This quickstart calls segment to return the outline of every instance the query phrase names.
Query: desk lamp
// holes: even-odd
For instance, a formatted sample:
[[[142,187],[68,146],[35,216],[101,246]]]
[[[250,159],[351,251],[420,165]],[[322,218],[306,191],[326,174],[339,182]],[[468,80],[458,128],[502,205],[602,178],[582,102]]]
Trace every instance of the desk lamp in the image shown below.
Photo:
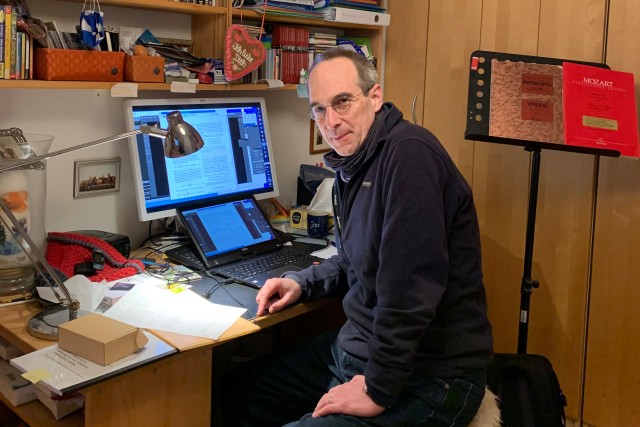
[[[13,214],[4,200],[0,197],[0,209],[4,212],[16,233],[21,237],[20,243],[25,253],[34,265],[34,267],[62,304],[46,309],[32,317],[28,324],[28,331],[32,336],[43,339],[52,340],[57,340],[57,328],[60,324],[73,319],[86,313],[81,311],[79,301],[73,298],[69,291],[53,269],[47,262],[44,256]],[[24,159],[0,161],[0,173],[34,164],[59,155],[123,139],[139,134],[149,135],[165,139],[164,146],[165,157],[172,158],[182,157],[193,153],[199,150],[204,146],[204,142],[200,134],[189,124],[184,121],[179,111],[175,111],[167,115],[169,127],[167,130],[150,126],[142,126],[138,129],[117,135],[81,144],[49,153]],[[55,283],[64,296],[60,296],[52,281]]]

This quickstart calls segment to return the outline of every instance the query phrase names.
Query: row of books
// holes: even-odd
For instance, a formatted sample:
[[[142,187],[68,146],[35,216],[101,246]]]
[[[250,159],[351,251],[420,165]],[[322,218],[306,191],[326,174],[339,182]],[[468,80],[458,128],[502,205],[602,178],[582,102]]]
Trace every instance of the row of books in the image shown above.
[[[214,6],[216,5],[216,1],[214,0],[175,0],[173,1],[179,2],[195,4],[206,5],[210,6]]]
[[[256,83],[260,80],[269,79],[281,80],[285,84],[299,84],[301,70],[307,70],[317,54],[338,45],[348,45],[357,52],[362,54],[375,64],[375,59],[372,54],[370,41],[366,38],[345,37],[339,37],[334,34],[315,32],[311,33],[307,28],[280,25],[274,26],[271,33],[264,33],[259,27],[244,25],[244,27],[251,36],[261,41],[266,49],[266,55],[265,62],[257,69],[243,78],[233,82],[236,83]]]
[[[388,26],[390,22],[390,16],[381,5],[381,0],[259,0],[245,0],[242,7],[262,12],[266,9],[269,14],[328,20],[338,22],[372,25]]]
[[[5,79],[29,79],[33,78],[33,53],[34,45],[33,38],[29,35],[19,30],[17,25],[18,17],[16,9],[11,6],[7,5],[5,6],[0,6],[0,78]]]

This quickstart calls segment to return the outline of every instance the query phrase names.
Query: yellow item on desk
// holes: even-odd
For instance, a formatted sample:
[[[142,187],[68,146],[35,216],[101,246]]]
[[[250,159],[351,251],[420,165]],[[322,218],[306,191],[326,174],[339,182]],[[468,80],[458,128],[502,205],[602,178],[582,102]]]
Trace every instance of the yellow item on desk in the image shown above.
[[[290,210],[289,221],[289,225],[293,228],[307,230],[307,217],[308,211],[306,205],[298,208],[292,209]]]

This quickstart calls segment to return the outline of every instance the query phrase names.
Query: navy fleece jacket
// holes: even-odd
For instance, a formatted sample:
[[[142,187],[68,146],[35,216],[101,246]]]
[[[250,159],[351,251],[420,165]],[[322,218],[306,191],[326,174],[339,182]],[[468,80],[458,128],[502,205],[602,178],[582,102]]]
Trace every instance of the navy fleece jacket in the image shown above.
[[[338,255],[306,270],[286,275],[301,284],[304,300],[345,293],[343,306],[347,319],[339,334],[339,344],[346,352],[366,362],[365,376],[369,394],[378,405],[387,406],[394,404],[410,375],[431,376],[443,378],[483,374],[492,359],[492,338],[482,277],[480,243],[477,218],[470,188],[439,141],[430,132],[403,119],[402,114],[393,104],[386,103],[378,114],[384,114],[384,124],[372,140],[376,146],[347,184],[337,177],[335,190],[339,200],[340,229],[337,237]]]

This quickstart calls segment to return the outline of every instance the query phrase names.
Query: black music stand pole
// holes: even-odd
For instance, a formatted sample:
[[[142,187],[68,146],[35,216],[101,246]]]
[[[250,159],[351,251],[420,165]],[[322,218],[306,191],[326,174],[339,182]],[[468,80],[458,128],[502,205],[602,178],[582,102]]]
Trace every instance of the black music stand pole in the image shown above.
[[[520,314],[517,352],[521,354],[527,354],[528,327],[529,321],[530,298],[534,288],[539,288],[539,282],[531,279],[536,216],[538,189],[540,167],[541,149],[539,146],[526,146],[525,150],[533,152],[531,166],[529,196],[525,248],[523,275],[521,285]]]

